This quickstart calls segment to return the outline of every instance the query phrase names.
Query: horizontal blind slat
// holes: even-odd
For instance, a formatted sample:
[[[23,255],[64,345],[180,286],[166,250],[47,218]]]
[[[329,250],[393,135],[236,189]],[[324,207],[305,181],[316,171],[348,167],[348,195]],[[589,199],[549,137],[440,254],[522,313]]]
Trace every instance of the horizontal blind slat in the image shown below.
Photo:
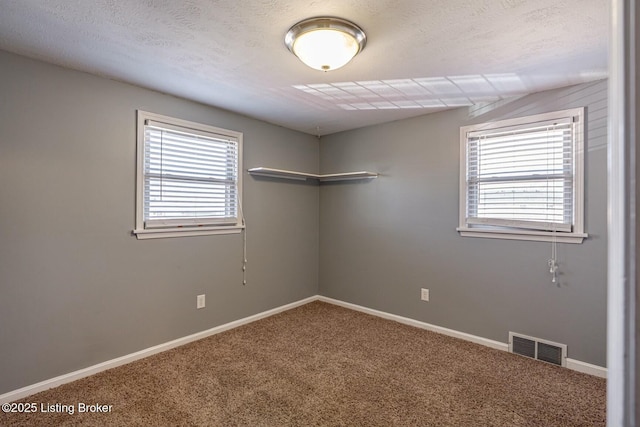
[[[572,121],[568,118],[562,123],[539,123],[532,126],[523,125],[513,128],[470,132],[467,136],[467,224],[475,224],[503,226],[507,223],[511,226],[540,229],[561,228],[566,231],[571,226],[573,191],[573,160]]]
[[[551,120],[505,127],[499,128],[495,128],[484,130],[479,130],[468,133],[467,137],[468,139],[485,135],[492,135],[517,134],[534,132],[542,129],[546,129],[550,127],[554,127],[559,129],[566,128],[570,129],[573,122],[573,117],[565,117]]]
[[[145,128],[145,154],[144,165],[145,179],[144,183],[145,195],[143,199],[145,224],[154,227],[171,225],[175,226],[214,223],[229,223],[236,222],[238,215],[238,141],[233,138],[223,137],[198,130],[148,121]]]
[[[161,131],[172,132],[180,134],[194,135],[222,141],[237,141],[237,138],[227,135],[223,135],[212,131],[197,129],[190,127],[185,127],[152,120],[146,120],[145,125],[145,130],[152,130],[156,129]]]

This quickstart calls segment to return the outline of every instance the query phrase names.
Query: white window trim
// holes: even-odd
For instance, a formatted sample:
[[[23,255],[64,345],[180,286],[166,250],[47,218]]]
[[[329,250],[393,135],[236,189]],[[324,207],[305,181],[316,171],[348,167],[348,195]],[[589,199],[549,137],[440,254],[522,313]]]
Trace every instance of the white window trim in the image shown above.
[[[585,119],[585,108],[576,108],[559,111],[487,123],[465,126],[460,128],[460,178],[459,201],[459,226],[457,230],[461,236],[499,239],[552,242],[579,244],[589,235],[584,232],[584,154],[586,126]],[[563,232],[541,231],[512,228],[489,227],[485,228],[469,226],[466,221],[466,207],[467,203],[466,174],[467,134],[474,131],[500,128],[569,117],[574,117],[574,121],[578,123],[579,131],[574,131],[574,180],[573,203],[574,215],[572,232]]]
[[[242,206],[242,161],[243,133],[220,128],[140,110],[137,110],[137,127],[136,131],[137,139],[136,180],[136,226],[132,233],[140,240],[148,239],[182,237],[240,233],[244,228]],[[238,140],[238,196],[239,210],[237,223],[220,225],[203,225],[196,227],[178,227],[146,228],[143,215],[144,191],[144,129],[146,120],[160,122],[185,128],[189,128],[199,131],[228,136]]]

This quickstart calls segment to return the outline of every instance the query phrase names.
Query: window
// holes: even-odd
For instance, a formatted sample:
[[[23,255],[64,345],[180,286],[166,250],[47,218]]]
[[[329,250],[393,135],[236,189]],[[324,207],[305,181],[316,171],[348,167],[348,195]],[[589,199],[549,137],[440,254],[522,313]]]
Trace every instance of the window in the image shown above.
[[[581,243],[586,236],[583,229],[583,205],[584,109],[580,108],[515,119],[462,127],[460,131],[461,149],[460,223],[458,230],[462,236]]]
[[[165,237],[171,237],[241,232],[242,224],[241,199],[241,168],[242,134],[235,132],[146,112],[138,110],[137,131],[137,179],[136,234],[139,239]]]

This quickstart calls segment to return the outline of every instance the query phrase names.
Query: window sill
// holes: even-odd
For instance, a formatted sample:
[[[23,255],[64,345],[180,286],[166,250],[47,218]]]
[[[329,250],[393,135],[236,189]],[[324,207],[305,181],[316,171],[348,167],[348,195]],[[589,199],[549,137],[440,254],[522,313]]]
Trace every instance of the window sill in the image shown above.
[[[589,236],[585,233],[555,233],[543,231],[523,230],[514,231],[514,230],[485,229],[458,227],[457,230],[462,237],[474,237],[498,239],[532,241],[551,242],[555,241],[559,243],[579,244],[583,243],[583,240]]]
[[[137,229],[132,232],[139,240],[163,238],[186,237],[211,235],[226,234],[236,234],[241,232],[244,226],[237,226],[227,226],[188,228],[169,228],[147,229]]]

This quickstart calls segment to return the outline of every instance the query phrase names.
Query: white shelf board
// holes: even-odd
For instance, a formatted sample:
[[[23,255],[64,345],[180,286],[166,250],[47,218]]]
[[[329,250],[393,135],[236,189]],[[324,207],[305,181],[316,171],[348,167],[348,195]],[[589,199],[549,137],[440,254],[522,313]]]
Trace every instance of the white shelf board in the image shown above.
[[[299,180],[315,179],[321,182],[367,179],[373,179],[378,177],[377,173],[365,171],[352,172],[328,174],[315,174],[293,171],[270,168],[262,167],[248,169],[249,174],[277,178]]]

